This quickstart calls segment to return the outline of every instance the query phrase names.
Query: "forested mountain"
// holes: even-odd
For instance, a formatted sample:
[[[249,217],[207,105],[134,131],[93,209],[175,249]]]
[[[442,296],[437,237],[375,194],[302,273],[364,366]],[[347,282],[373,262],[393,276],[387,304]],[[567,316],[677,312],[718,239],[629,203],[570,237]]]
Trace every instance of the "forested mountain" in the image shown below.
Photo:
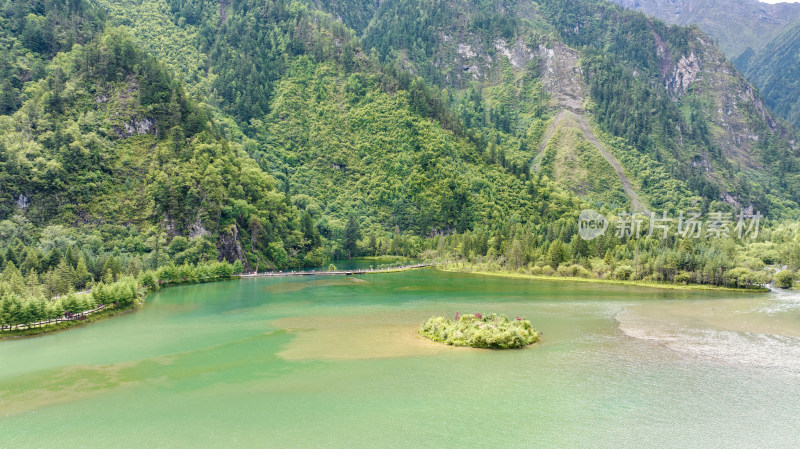
[[[773,117],[758,95],[701,30],[668,25],[601,0],[468,0],[300,1],[120,0],[23,2],[6,0],[2,8],[3,84],[0,123],[0,228],[6,260],[44,260],[48,252],[84,251],[102,276],[107,258],[121,259],[125,270],[215,259],[242,260],[248,268],[320,266],[325,259],[363,253],[416,255],[451,242],[470,242],[465,257],[506,257],[534,264],[556,247],[554,261],[588,260],[589,255],[624,260],[641,253],[635,243],[611,238],[586,245],[576,238],[576,219],[581,208],[592,207],[610,215],[628,211],[759,211],[773,218],[798,216],[800,192],[797,131]],[[722,282],[723,250],[710,248],[694,261],[715,260],[710,282]],[[662,243],[681,257],[689,257],[677,238]],[[665,249],[654,243],[646,251],[663,258]],[[43,275],[54,265],[40,262],[33,271]],[[677,270],[657,274],[672,281]]]
[[[609,0],[625,7],[637,10],[671,24],[686,25],[696,25],[710,35],[728,58],[735,59],[749,48],[757,53],[768,43],[800,19],[800,4],[790,3],[768,3],[757,0]]]
[[[737,67],[760,91],[767,105],[780,117],[800,127],[800,88],[797,84],[797,56],[800,51],[800,42],[797,37],[800,29],[800,3],[784,3],[770,4],[752,0],[610,0],[616,3],[642,12],[673,24],[696,25],[709,34]]]
[[[526,146],[531,149],[541,144],[542,122],[523,111],[536,103],[514,91],[526,79],[537,78],[552,110],[565,109],[597,122],[604,131],[624,140],[631,147],[614,152],[617,158],[646,157],[646,167],[664,171],[674,181],[707,200],[767,209],[773,203],[798,199],[796,131],[773,118],[749,84],[699,30],[669,26],[600,1],[478,2],[470,1],[426,2],[414,0],[383,1],[364,37],[364,46],[375,47],[382,59],[421,74],[431,82],[446,88],[476,90],[485,98],[493,128],[530,138]],[[641,189],[653,187],[653,196],[666,189],[647,180],[630,180]],[[629,165],[628,178],[641,177],[642,170]],[[654,206],[667,206],[655,199]]]
[[[771,41],[758,52],[747,58],[743,58],[737,63],[747,76],[760,90],[768,105],[778,114],[800,127],[800,20],[794,26],[788,29]]]
[[[309,154],[317,158],[314,164],[328,167],[325,176],[313,176],[316,183],[332,182],[339,189],[349,185],[336,182],[358,144],[357,133],[349,133],[341,144],[330,141],[330,131],[314,142],[307,111],[338,105],[329,116],[338,125],[355,104],[343,91],[357,89],[361,94],[374,89],[391,97],[406,95],[411,113],[431,119],[509,174],[529,176],[531,166],[541,168],[538,172],[589,201],[611,205],[641,202],[643,206],[671,209],[701,200],[705,210],[713,202],[780,213],[798,198],[796,131],[775,120],[749,85],[700,31],[668,26],[599,1],[455,1],[425,2],[417,0],[314,2],[219,3],[176,0],[151,0],[138,4],[122,1],[101,0],[115,23],[130,25],[143,46],[186,76],[190,92],[201,92],[223,115],[231,115],[244,132],[247,151],[281,182],[282,190],[321,199],[320,188],[299,181],[310,172]],[[274,109],[285,107],[280,85],[293,82],[300,65],[326,79],[326,87],[341,86],[338,94],[306,98],[308,79],[294,87],[295,108],[278,114]],[[453,228],[454,218],[404,226],[400,210],[380,225],[423,232]],[[386,202],[355,202],[367,205],[359,211],[321,205],[324,215],[340,224],[348,213],[387,207]],[[198,43],[187,57],[175,51],[175,38]],[[610,190],[598,184],[599,178],[615,187]],[[419,201],[410,197],[399,203]]]
[[[304,256],[320,245],[304,239],[298,213],[283,193],[276,191],[274,181],[245,153],[240,144],[226,140],[207,107],[190,99],[168,69],[152,56],[142,52],[124,30],[102,26],[103,15],[85,3],[44,2],[29,10],[8,2],[3,30],[10,78],[6,115],[0,116],[0,219],[12,219],[3,223],[3,245],[16,251],[15,259],[24,260],[28,251],[37,259],[36,249],[25,250],[25,244],[35,242],[41,230],[60,242],[56,246],[76,244],[94,250],[93,259],[112,249],[132,257],[146,256],[140,263],[157,265],[159,257],[193,262],[218,258],[241,259],[253,265],[280,267],[301,263]],[[159,247],[177,236],[186,237],[168,251]]]

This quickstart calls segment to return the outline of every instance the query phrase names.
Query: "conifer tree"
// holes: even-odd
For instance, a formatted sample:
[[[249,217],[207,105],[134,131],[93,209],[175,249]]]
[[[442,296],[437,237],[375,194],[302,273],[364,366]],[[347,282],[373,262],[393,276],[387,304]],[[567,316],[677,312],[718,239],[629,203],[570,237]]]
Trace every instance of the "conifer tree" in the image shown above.
[[[71,246],[66,249],[64,257],[68,265],[73,268],[76,268],[78,263],[78,257],[75,252],[75,250],[74,252]]]
[[[59,263],[55,271],[57,278],[57,290],[59,294],[67,293],[69,290],[75,288],[77,281],[75,271],[69,264],[64,257]]]
[[[348,219],[344,234],[343,244],[343,248],[347,253],[348,259],[351,259],[355,255],[357,255],[357,243],[361,236],[359,224],[354,215],[351,214]]]
[[[48,270],[57,267],[62,258],[61,253],[54,247],[48,254],[46,258],[46,262],[42,264],[41,270]]]
[[[11,263],[15,264],[16,266],[19,262],[15,253],[11,246],[9,246],[6,251],[5,256],[6,264]]]
[[[106,279],[110,271],[111,275],[111,282],[113,282],[117,277],[122,270],[121,266],[115,257],[113,255],[107,259],[102,268],[103,278],[104,282],[110,283]]]
[[[3,272],[0,276],[0,280],[7,284],[11,291],[16,294],[22,296],[25,292],[25,283],[20,271],[16,267],[13,262],[9,262]]]
[[[564,249],[563,244],[560,239],[556,239],[551,242],[549,247],[548,254],[548,264],[554,269],[558,267],[565,259],[565,253]]]
[[[82,254],[78,259],[77,266],[75,270],[75,288],[79,290],[85,289],[87,285],[91,280],[91,276],[88,270],[85,259]]]
[[[39,259],[36,254],[33,248],[29,248],[27,252],[26,251],[26,256],[20,267],[21,273],[26,274],[32,271],[37,273],[40,269],[40,264]]]

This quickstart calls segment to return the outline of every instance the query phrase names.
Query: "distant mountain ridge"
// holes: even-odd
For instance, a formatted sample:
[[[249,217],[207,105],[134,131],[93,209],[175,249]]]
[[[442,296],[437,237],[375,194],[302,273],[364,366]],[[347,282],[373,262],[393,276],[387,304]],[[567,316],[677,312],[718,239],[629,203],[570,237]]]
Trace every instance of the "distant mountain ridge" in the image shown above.
[[[784,3],[770,4],[749,0],[608,0],[625,7],[639,11],[670,23],[682,25],[696,25],[711,36],[734,64],[761,92],[766,102],[777,115],[800,127],[800,86],[798,70],[800,63],[800,3]]]
[[[775,4],[763,3],[756,0],[609,0],[624,7],[642,12],[671,24],[686,25],[697,25],[713,38],[729,59],[735,59],[749,48],[756,52],[800,19],[800,3],[779,3]]]

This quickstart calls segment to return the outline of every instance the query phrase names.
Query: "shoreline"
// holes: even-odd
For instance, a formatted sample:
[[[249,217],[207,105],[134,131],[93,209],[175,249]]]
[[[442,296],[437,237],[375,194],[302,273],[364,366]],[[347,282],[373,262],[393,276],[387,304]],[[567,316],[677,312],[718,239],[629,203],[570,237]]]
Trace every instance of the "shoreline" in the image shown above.
[[[771,290],[767,288],[735,288],[701,284],[674,284],[639,281],[631,281],[607,279],[598,279],[574,277],[535,275],[502,271],[495,272],[476,270],[469,271],[456,268],[451,268],[443,266],[436,266],[436,270],[445,272],[471,274],[487,276],[548,281],[566,282],[566,281],[612,285],[617,285],[657,289],[676,290],[701,291],[736,292],[743,293],[769,293]]]
[[[110,308],[88,315],[86,319],[82,320],[74,320],[64,321],[39,327],[24,329],[20,329],[0,331],[0,341],[32,338],[88,325],[121,315],[133,312],[143,306],[143,300],[126,309],[118,309]]]
[[[301,271],[277,272],[270,272],[251,274],[243,274],[237,276],[241,279],[251,279],[260,278],[283,277],[314,276],[344,276],[387,273],[399,272],[430,267],[435,265],[422,263],[418,264],[378,269],[364,269],[342,270],[331,271],[327,270],[321,271]]]
[[[111,308],[90,314],[83,320],[69,320],[38,327],[22,329],[6,330],[0,331],[0,341],[34,337],[78,327],[105,320],[123,314],[136,311],[143,306],[146,299],[153,291],[149,291],[143,295],[139,301],[132,307],[122,310]],[[243,275],[235,275],[228,279],[221,280],[216,282],[250,279],[278,277],[313,276],[344,276],[391,273],[400,272],[434,266],[430,264],[415,264],[411,265],[381,269],[304,272],[284,272]],[[164,286],[160,289],[192,284],[184,283],[178,283],[171,285]]]
[[[228,281],[237,280],[280,277],[317,276],[344,276],[393,273],[408,271],[416,269],[432,268],[436,271],[498,277],[547,281],[592,283],[608,285],[618,285],[645,288],[668,290],[709,291],[746,293],[767,293],[772,290],[765,288],[742,289],[718,286],[697,284],[667,284],[639,281],[629,281],[606,279],[595,279],[575,277],[551,276],[524,274],[505,271],[493,272],[477,270],[465,270],[444,265],[423,263],[412,265],[380,269],[304,272],[287,272],[235,275]],[[0,331],[0,341],[34,337],[88,325],[100,321],[137,310],[143,306],[148,295],[153,292],[148,292],[133,306],[123,310],[109,309],[89,315],[88,319],[67,321],[32,329]],[[180,283],[164,287],[168,288],[187,284]]]

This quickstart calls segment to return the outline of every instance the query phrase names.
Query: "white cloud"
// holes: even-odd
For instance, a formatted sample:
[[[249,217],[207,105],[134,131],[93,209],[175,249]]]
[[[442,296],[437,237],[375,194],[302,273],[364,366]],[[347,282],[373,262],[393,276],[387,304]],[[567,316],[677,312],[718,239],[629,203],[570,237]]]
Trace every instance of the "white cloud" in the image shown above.
[[[760,0],[760,2],[765,3],[775,4],[778,3],[800,3],[800,0]]]

